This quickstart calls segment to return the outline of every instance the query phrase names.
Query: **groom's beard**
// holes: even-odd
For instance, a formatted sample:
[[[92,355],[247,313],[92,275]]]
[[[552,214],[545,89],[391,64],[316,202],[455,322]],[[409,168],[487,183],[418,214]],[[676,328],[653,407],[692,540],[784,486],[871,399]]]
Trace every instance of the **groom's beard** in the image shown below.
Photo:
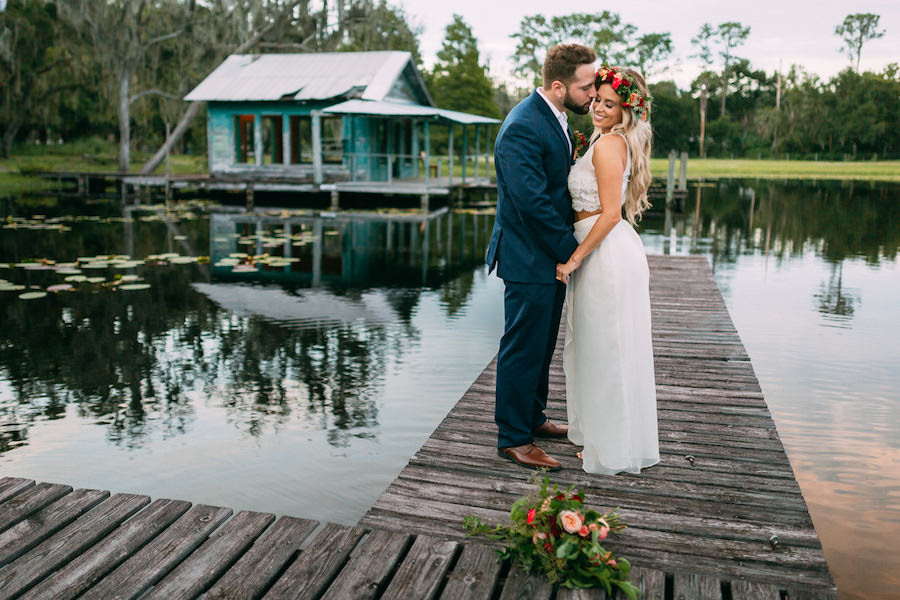
[[[586,103],[582,105],[576,104],[570,97],[567,88],[566,93],[563,102],[565,108],[574,113],[579,114],[588,114],[592,100],[590,100]]]

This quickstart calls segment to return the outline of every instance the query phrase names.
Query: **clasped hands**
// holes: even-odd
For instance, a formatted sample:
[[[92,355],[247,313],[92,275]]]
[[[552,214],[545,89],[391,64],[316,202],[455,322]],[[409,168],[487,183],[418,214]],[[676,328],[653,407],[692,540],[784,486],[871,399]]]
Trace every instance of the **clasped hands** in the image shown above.
[[[565,263],[558,263],[556,267],[556,279],[563,283],[568,283],[569,276],[582,265],[582,261],[572,257]]]

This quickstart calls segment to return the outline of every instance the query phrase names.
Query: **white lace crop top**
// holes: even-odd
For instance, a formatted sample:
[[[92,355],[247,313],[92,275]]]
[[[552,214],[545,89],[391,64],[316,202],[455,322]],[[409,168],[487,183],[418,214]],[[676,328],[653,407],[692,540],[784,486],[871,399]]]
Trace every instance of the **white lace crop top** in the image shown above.
[[[596,177],[592,161],[593,143],[570,169],[568,180],[569,189],[572,200],[572,208],[576,211],[590,212],[600,210],[601,208]],[[625,203],[625,194],[630,177],[631,163],[630,150],[626,143],[627,160],[623,175],[621,203]]]

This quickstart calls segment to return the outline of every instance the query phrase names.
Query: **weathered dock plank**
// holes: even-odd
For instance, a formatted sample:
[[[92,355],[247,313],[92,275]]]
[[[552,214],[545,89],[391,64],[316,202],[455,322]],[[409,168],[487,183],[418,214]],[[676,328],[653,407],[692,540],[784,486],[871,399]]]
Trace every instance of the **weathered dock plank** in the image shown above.
[[[236,515],[212,535],[208,540],[181,563],[144,597],[148,600],[190,600],[212,585],[252,544],[274,520],[275,515],[243,511]]]
[[[319,524],[315,521],[284,516],[265,532],[241,558],[204,596],[204,600],[253,600],[261,597],[264,592],[271,587],[284,567],[300,552],[303,543]]]
[[[85,593],[83,598],[87,600],[131,600],[143,594],[185,559],[226,519],[232,514],[232,509],[200,505],[192,508],[181,516],[151,542],[124,561],[101,581]]]
[[[361,529],[331,524],[327,524],[314,539],[311,545],[304,550],[300,556],[285,572],[264,597],[264,600],[281,600],[319,597],[330,584],[345,562],[350,553],[357,545],[365,532]]]
[[[0,600],[11,600],[61,568],[104,537],[150,502],[149,497],[129,494],[117,494],[94,508],[60,531],[14,561],[0,568]]]
[[[14,526],[0,533],[0,565],[10,562],[76,519],[102,501],[109,497],[109,492],[79,489],[43,509],[25,517]]]
[[[652,325],[658,401],[661,463],[639,475],[597,476],[583,473],[573,445],[564,440],[539,440],[540,445],[563,463],[563,470],[550,477],[561,486],[575,485],[585,490],[590,505],[600,508],[617,508],[630,525],[622,537],[608,544],[648,573],[664,574],[653,579],[652,590],[665,588],[676,598],[718,598],[725,594],[768,594],[769,588],[830,594],[835,590],[819,541],[747,353],[734,326],[705,257],[650,257]],[[492,420],[496,361],[488,366],[359,523],[364,526],[400,530],[413,526],[423,534],[461,540],[463,516],[475,515],[492,522],[506,522],[510,505],[529,490],[529,472],[496,456],[496,428]],[[561,331],[550,374],[550,396],[547,413],[550,418],[565,421],[565,377],[560,356],[565,333]],[[777,546],[768,542],[777,535]]]
[[[119,527],[102,541],[76,557],[64,566],[42,581],[21,597],[24,600],[61,600],[75,597],[101,578],[130,556],[189,509],[190,503],[163,499],[154,501],[145,509]]]

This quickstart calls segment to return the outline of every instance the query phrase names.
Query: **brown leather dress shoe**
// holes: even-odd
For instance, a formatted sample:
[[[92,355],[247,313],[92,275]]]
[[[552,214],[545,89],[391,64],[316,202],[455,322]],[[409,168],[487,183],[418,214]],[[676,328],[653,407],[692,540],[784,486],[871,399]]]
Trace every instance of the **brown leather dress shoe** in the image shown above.
[[[533,443],[522,445],[522,446],[503,448],[498,449],[498,455],[509,459],[519,464],[528,468],[538,469],[543,468],[553,471],[561,470],[561,463],[549,456],[541,449]]]
[[[533,435],[547,437],[565,437],[568,432],[568,425],[558,425],[552,422],[548,419],[541,425],[533,430]]]

